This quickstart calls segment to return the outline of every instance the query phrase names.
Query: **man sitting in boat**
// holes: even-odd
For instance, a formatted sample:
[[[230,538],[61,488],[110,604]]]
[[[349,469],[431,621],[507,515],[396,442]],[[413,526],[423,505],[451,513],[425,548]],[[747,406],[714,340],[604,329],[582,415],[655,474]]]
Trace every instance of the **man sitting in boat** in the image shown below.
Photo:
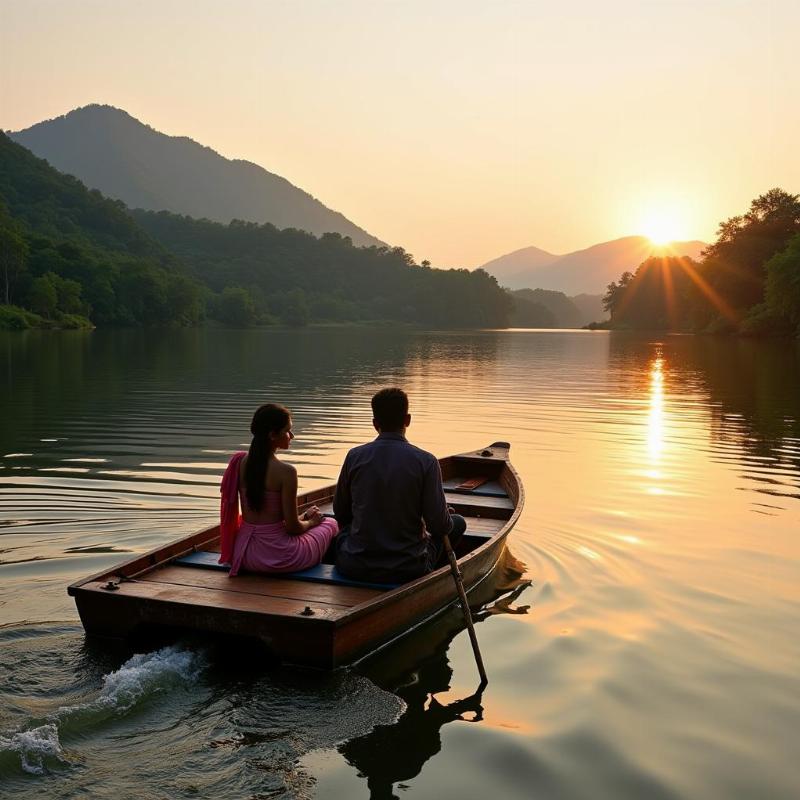
[[[441,565],[444,547],[443,538],[447,534],[454,547],[465,531],[466,521],[447,506],[439,463],[435,456],[409,443],[404,435],[411,422],[407,394],[400,388],[381,389],[372,399],[373,424],[379,435],[375,440],[350,450],[345,459],[336,488],[333,509],[341,530],[338,537],[336,564],[340,572],[353,579],[389,583],[402,583],[418,578]]]

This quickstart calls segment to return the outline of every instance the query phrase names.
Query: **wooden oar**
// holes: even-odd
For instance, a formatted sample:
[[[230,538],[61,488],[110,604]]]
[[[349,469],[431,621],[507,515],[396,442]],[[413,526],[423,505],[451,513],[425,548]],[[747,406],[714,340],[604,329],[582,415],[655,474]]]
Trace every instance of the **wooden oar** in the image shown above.
[[[479,692],[489,683],[485,670],[476,635],[470,610],[460,571],[458,566],[456,557],[449,540],[449,536],[444,535],[444,545],[449,561],[452,573],[460,600],[464,617],[466,623],[481,681]]]

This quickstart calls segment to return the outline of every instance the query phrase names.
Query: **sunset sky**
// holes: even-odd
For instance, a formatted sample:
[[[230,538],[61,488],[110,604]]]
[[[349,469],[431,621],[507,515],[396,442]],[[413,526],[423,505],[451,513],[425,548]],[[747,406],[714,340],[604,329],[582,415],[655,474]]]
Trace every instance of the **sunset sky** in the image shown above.
[[[800,193],[800,73],[797,54],[800,8],[798,0],[662,0],[435,2],[360,0],[269,2],[262,0],[123,2],[51,0],[0,0],[0,128],[17,130],[92,102],[113,104],[166,134],[189,136],[228,157],[249,159],[290,180],[373,234],[439,266],[473,266],[530,244],[559,254],[630,234],[669,231],[677,238],[712,239],[719,221],[745,210],[752,198],[774,186]]]

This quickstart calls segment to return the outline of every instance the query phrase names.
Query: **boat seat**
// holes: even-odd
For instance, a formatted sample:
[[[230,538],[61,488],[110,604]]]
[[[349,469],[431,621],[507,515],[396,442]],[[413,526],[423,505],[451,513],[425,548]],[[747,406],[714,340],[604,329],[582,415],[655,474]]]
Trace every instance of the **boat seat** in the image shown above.
[[[387,590],[395,588],[400,584],[375,583],[350,579],[341,574],[334,565],[322,563],[305,570],[289,573],[264,574],[264,577],[271,577],[332,584],[334,585],[349,586]],[[176,565],[229,572],[229,565],[219,563],[219,553],[204,551],[198,551],[171,561]]]
[[[460,488],[460,485],[467,479],[456,477],[443,482],[443,488],[448,492],[477,496],[507,498],[508,494],[498,481],[487,481],[473,489]]]

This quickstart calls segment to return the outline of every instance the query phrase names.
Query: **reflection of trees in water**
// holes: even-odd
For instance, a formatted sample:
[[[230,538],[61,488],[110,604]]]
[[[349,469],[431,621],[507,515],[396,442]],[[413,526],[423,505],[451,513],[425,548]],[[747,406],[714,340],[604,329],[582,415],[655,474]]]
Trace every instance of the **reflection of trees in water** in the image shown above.
[[[371,391],[377,381],[404,381],[426,369],[437,375],[448,362],[474,371],[496,357],[497,336],[486,332],[459,336],[406,330],[351,327],[324,329],[272,329],[238,330],[202,329],[0,333],[0,414],[16,421],[3,444],[7,451],[19,450],[26,437],[59,436],[76,419],[104,421],[104,431],[112,425],[118,436],[128,429],[136,438],[156,422],[182,437],[180,450],[209,447],[208,436],[227,435],[235,443],[243,439],[254,407],[268,399],[300,407],[311,405],[317,410],[346,408],[358,392]],[[91,424],[81,426],[87,451],[104,441],[90,441],[95,432]],[[321,412],[324,426],[336,422]],[[73,438],[73,447],[80,448],[81,442]]]
[[[447,703],[440,703],[435,696],[450,689],[452,671],[447,654],[451,641],[464,628],[460,609],[451,609],[443,618],[410,635],[378,654],[361,667],[361,671],[383,688],[399,695],[407,706],[395,724],[378,726],[367,734],[347,742],[339,748],[346,759],[367,781],[372,798],[379,800],[394,798],[393,786],[418,775],[426,762],[441,750],[441,726],[454,721],[479,722],[483,719],[482,690],[462,699]],[[528,606],[514,607],[513,602],[531,582],[522,578],[524,566],[506,551],[494,574],[470,596],[470,604],[494,602],[473,615],[476,622],[498,613],[527,613]]]
[[[711,433],[714,441],[722,445],[734,444],[746,454],[789,465],[795,474],[800,472],[800,345],[792,341],[700,336],[666,336],[614,333],[610,336],[609,365],[623,382],[631,382],[641,391],[646,391],[651,367],[658,352],[663,353],[666,390],[671,395],[677,387],[708,394],[708,407],[712,417]]]

